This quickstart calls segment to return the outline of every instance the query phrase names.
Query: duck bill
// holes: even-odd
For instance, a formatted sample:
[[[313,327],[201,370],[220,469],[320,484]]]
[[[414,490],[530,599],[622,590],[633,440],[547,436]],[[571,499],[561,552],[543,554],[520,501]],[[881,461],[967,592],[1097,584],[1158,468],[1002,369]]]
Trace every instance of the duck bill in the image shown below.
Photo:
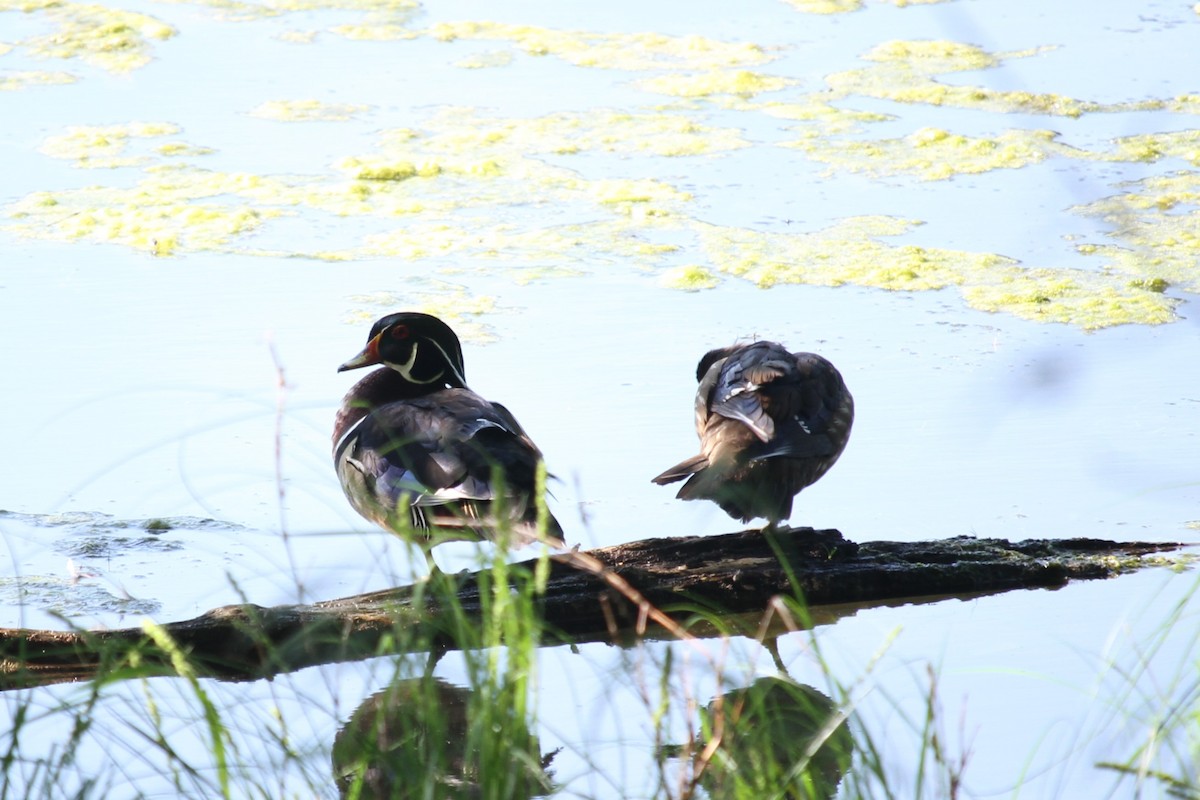
[[[340,372],[382,363],[378,350],[379,342],[379,335],[370,340],[364,349],[358,354],[338,367],[336,371]]]

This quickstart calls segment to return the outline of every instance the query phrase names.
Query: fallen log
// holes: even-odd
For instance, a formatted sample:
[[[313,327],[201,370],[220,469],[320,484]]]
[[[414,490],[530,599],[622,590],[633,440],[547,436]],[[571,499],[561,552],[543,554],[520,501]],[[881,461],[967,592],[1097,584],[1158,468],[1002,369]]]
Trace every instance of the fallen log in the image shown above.
[[[820,624],[867,606],[1040,587],[1058,587],[1070,580],[1107,578],[1154,563],[1145,556],[1180,549],[1183,544],[1085,539],[1009,541],[966,537],[907,543],[846,541],[838,531],[797,528],[766,532],[754,530],[709,537],[656,538],[583,552],[550,556],[546,588],[537,603],[547,630],[544,643],[627,640],[657,633],[650,623],[659,623],[658,635],[686,636],[677,623],[702,617],[716,621],[718,632],[730,630],[719,622],[750,614],[751,629],[779,595],[800,599],[809,614],[804,624]],[[0,629],[0,689],[85,679],[100,674],[191,674],[230,680],[260,679],[309,666],[385,654],[400,630],[408,641],[425,641],[434,649],[455,647],[445,625],[447,601],[453,602],[459,619],[478,620],[482,608],[481,573],[437,577],[453,594],[439,597],[430,585],[407,586],[308,605],[265,607],[249,604],[221,607],[186,621],[108,631]],[[511,572],[534,569],[537,559],[508,566]]]

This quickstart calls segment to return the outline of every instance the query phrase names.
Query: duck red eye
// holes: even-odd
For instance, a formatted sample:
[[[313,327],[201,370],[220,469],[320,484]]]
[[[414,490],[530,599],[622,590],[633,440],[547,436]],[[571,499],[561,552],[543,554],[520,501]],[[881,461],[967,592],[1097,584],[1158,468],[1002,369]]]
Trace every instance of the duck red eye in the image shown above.
[[[407,339],[410,333],[408,326],[403,324],[392,326],[390,333],[391,337],[398,340],[402,340]]]

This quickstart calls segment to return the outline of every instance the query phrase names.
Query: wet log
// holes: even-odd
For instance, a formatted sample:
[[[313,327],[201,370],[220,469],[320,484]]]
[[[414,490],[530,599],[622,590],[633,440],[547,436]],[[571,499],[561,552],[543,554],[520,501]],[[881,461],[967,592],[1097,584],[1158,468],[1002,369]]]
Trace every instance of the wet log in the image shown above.
[[[1085,539],[1010,541],[964,537],[908,543],[847,541],[838,531],[797,528],[766,532],[753,530],[708,537],[657,538],[583,552],[564,552],[550,557],[548,582],[538,604],[546,626],[545,642],[628,641],[643,636],[689,636],[678,623],[706,616],[727,632],[743,614],[752,630],[781,596],[799,600],[801,624],[820,624],[866,607],[1031,588],[1058,587],[1071,580],[1109,578],[1153,563],[1170,563],[1152,554],[1178,550],[1183,544]],[[217,608],[191,620],[109,631],[0,629],[0,689],[84,679],[100,674],[184,674],[233,680],[257,679],[322,663],[361,659],[385,653],[397,637],[445,648],[456,646],[445,625],[447,603],[457,605],[455,619],[478,620],[483,603],[480,574],[440,575],[430,583],[311,604],[264,607],[248,604]],[[534,560],[511,565],[509,571],[533,570]],[[439,597],[439,585],[452,594]]]

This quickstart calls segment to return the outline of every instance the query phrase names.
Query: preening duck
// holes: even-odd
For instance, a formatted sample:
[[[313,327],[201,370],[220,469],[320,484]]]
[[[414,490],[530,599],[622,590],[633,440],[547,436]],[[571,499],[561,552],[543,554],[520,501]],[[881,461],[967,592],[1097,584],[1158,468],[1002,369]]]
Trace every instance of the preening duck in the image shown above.
[[[714,500],[730,516],[745,522],[761,516],[771,527],[790,517],[794,496],[823,476],[838,459],[848,440],[854,416],[854,402],[838,370],[826,359],[813,353],[792,353],[780,343],[762,341],[716,349],[705,354],[697,366],[696,425],[701,452],[661,473],[652,480],[660,485],[687,479],[676,496],[683,500],[704,499]]]

